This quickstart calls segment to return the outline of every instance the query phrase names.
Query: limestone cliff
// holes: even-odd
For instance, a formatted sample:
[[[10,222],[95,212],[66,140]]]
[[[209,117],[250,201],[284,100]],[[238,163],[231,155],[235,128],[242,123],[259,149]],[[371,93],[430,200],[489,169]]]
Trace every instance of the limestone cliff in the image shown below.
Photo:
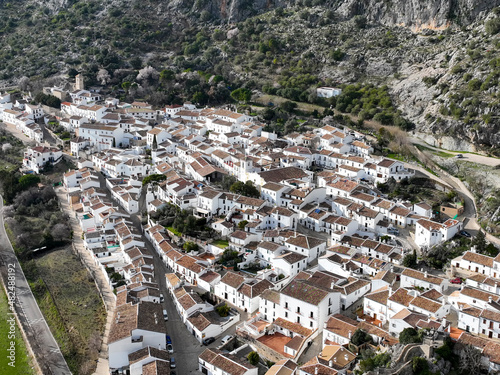
[[[345,0],[337,2],[337,12],[347,19],[357,15],[364,15],[369,21],[379,23],[389,26],[400,25],[410,27],[417,30],[424,28],[439,29],[446,28],[450,23],[455,22],[459,24],[467,24],[473,21],[483,12],[500,5],[500,0],[387,0],[383,1],[377,0]]]
[[[500,5],[500,0],[368,0],[327,0],[322,5],[334,10],[342,17],[348,19],[358,15],[366,17],[369,22],[380,23],[387,26],[393,26],[397,25],[409,27],[416,31],[424,28],[437,29],[446,28],[450,23],[467,24],[473,21],[483,12]],[[277,7],[287,7],[307,3],[315,3],[311,1],[277,0],[199,0],[194,2],[187,0],[174,0],[170,2],[171,9],[178,9],[191,10],[195,12],[208,11],[213,17],[233,22],[241,21],[248,17],[271,10]]]

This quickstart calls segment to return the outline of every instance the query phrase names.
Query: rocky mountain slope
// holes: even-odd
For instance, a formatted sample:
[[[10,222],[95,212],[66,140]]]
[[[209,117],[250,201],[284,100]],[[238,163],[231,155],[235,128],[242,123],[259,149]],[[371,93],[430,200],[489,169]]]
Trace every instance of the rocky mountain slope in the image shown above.
[[[340,85],[360,82],[382,86],[387,85],[395,108],[415,124],[417,132],[422,132],[443,146],[455,149],[473,150],[476,146],[494,151],[500,146],[500,111],[498,83],[500,75],[500,43],[498,37],[500,26],[500,0],[332,0],[328,1],[314,0],[170,0],[118,0],[96,1],[55,0],[39,1],[23,0],[11,3],[0,2],[0,41],[4,47],[0,52],[0,80],[6,84],[18,81],[21,76],[28,76],[21,82],[31,88],[50,77],[72,69],[83,72],[89,84],[100,83],[99,73],[105,70],[105,83],[116,88],[131,83],[135,93],[158,104],[184,98],[201,102],[226,100],[229,90],[242,86],[257,92],[277,93],[290,99],[315,101],[314,92],[318,85]],[[166,69],[174,76],[158,85],[138,79],[138,70],[149,64],[158,72]],[[354,99],[353,105],[339,107],[344,111],[369,120],[374,114],[369,105],[359,106]]]

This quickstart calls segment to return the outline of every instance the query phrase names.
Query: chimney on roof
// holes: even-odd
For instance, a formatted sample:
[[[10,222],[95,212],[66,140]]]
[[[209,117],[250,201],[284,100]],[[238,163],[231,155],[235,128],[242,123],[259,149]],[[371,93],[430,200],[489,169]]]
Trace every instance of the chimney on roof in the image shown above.
[[[470,250],[472,253],[476,253],[477,251],[476,250],[476,246],[474,246],[476,245],[472,246]]]
[[[318,368],[316,365],[315,370],[315,375],[319,374],[318,373]]]
[[[426,270],[424,273],[424,278],[427,278],[428,276],[428,274]]]
[[[329,360],[329,367],[331,367],[332,369],[333,365],[333,361],[331,360]]]
[[[348,361],[348,356],[346,353],[344,356],[345,361]]]
[[[352,332],[350,329],[348,333],[348,338],[351,339],[352,333]]]
[[[493,300],[492,296],[489,296],[488,299],[488,303],[490,303],[490,305],[493,301]]]
[[[393,291],[392,290],[392,286],[389,285],[388,289],[389,297],[391,296]]]

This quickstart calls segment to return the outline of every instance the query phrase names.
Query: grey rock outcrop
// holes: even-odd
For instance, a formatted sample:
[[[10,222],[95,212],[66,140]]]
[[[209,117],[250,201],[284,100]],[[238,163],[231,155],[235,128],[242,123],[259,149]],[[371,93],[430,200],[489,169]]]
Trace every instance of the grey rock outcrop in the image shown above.
[[[344,0],[339,3],[337,10],[344,18],[350,18],[359,15],[365,16],[369,21],[376,22],[389,26],[399,25],[410,27],[416,30],[427,28],[444,28],[448,26],[450,22],[457,21],[462,24],[472,22],[482,12],[487,11],[495,7],[500,5],[500,0],[486,0],[482,1],[474,0],[407,0],[403,1],[397,0],[382,1],[376,0]]]

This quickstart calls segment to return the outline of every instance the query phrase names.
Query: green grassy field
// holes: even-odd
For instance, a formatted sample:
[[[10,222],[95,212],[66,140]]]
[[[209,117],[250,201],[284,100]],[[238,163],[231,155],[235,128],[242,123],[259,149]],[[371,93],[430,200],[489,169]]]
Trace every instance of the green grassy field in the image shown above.
[[[87,271],[68,247],[44,254],[36,259],[36,268],[31,265],[29,273],[31,287],[50,328],[73,374],[92,374],[100,347],[100,338],[104,330],[106,318],[106,312],[99,294]],[[34,275],[38,275],[35,279]]]
[[[7,375],[25,375],[36,374],[32,367],[31,359],[27,351],[26,346],[16,322],[15,329],[15,339],[9,338],[10,325],[7,319],[14,315],[8,315],[9,309],[7,298],[3,287],[0,287],[0,331],[1,343],[0,347],[1,351],[0,360],[0,373]],[[8,349],[9,351],[11,341],[15,341],[15,367],[9,366],[10,359],[8,357]]]
[[[229,245],[228,241],[224,240],[217,240],[211,243],[214,246],[218,247],[222,249],[224,249],[229,246]]]
[[[166,229],[173,233],[175,235],[179,237],[182,237],[182,233],[178,231],[172,227],[170,226],[171,227],[166,227]]]

